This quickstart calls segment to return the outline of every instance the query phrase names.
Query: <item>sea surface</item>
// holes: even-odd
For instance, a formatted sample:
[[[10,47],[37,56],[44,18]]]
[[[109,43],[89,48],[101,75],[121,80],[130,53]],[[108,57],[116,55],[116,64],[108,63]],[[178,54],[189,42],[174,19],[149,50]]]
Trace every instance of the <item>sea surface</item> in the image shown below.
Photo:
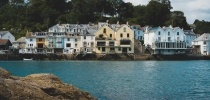
[[[9,71],[14,75],[19,76],[26,76],[30,74],[37,73],[50,73],[54,74],[59,77],[62,81],[67,83],[72,84],[77,87],[92,94],[92,95],[100,100],[210,100],[210,61],[196,60],[192,61],[0,61],[0,67],[2,67]]]

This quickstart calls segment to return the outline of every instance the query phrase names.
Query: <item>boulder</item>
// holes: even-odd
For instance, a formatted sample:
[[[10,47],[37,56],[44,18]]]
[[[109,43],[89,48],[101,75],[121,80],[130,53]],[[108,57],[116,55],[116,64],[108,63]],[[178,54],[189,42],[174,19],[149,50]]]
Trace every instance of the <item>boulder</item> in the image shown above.
[[[1,68],[0,69],[0,100],[29,100],[33,99],[38,100],[64,100],[62,99],[69,100],[94,100],[96,99],[89,94],[89,93],[82,91],[75,87],[69,84],[63,83],[59,78],[54,75],[50,74],[35,74],[29,75],[25,77],[21,77],[13,76],[7,71]]]

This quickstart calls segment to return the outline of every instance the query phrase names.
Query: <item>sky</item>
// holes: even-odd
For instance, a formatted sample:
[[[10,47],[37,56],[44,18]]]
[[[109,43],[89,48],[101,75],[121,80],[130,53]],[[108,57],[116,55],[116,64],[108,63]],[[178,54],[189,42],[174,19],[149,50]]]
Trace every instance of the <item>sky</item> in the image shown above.
[[[177,10],[179,11],[183,11],[186,17],[188,24],[193,24],[193,21],[194,23],[195,19],[197,19],[201,21],[201,20],[210,21],[210,8],[209,3],[210,5],[210,0],[170,0],[171,2],[171,4],[173,8],[171,11]],[[126,2],[130,2],[134,5],[140,5],[138,4],[144,5],[149,4],[147,3],[151,0],[123,0]]]

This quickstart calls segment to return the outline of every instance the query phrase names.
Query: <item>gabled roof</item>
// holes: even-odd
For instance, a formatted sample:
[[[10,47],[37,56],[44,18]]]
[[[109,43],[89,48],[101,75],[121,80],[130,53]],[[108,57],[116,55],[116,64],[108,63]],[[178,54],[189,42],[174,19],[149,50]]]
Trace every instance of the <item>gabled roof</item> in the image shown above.
[[[201,41],[210,40],[210,33],[205,33],[203,34],[194,40],[195,41]]]
[[[25,37],[22,37],[18,39],[14,42],[25,42],[26,37],[25,39]]]
[[[0,35],[4,36],[6,34],[10,32],[8,31],[0,31]]]
[[[9,40],[7,39],[0,39],[0,45],[6,45]]]

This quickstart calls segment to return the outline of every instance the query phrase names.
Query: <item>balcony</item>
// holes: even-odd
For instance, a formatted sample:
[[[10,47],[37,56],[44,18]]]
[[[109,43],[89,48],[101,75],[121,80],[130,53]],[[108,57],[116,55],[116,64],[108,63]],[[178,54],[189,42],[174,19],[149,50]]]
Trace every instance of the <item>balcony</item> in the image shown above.
[[[97,42],[97,46],[106,46],[106,43],[104,42]]]
[[[131,41],[132,40],[126,39],[121,39],[120,41],[120,45],[130,45]]]
[[[187,49],[187,47],[186,42],[156,42],[152,44],[152,48],[155,49]]]
[[[109,42],[109,46],[115,46],[114,42]]]

